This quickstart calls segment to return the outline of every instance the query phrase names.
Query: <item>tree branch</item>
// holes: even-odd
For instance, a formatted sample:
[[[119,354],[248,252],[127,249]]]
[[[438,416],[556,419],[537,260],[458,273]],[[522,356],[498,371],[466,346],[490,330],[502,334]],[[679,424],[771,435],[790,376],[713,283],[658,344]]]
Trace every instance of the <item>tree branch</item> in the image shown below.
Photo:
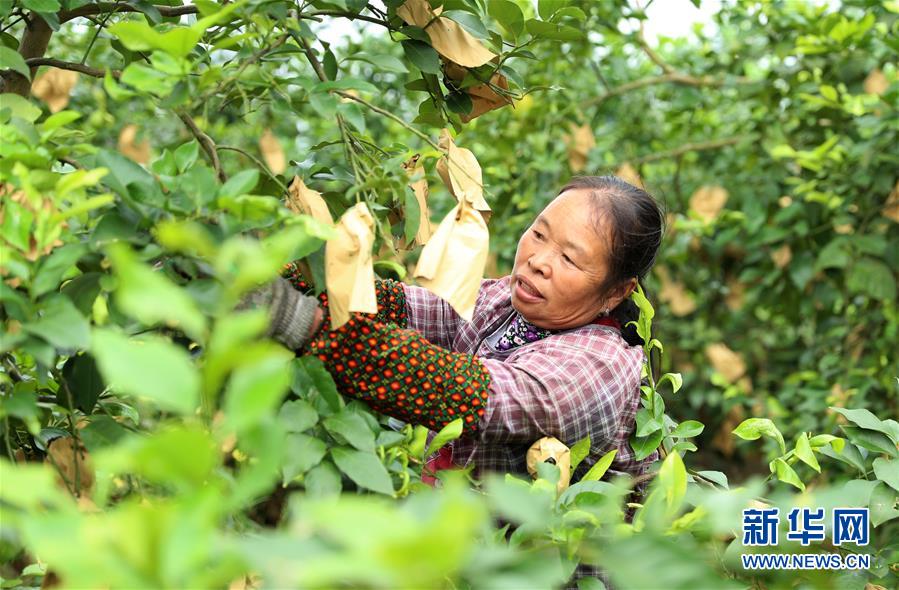
[[[335,10],[321,10],[310,13],[309,15],[299,15],[300,18],[307,17],[330,16],[346,18],[352,20],[360,20],[380,25],[394,31],[394,28],[386,21],[376,18],[350,12]]]
[[[32,58],[42,57],[46,51],[53,31],[42,17],[32,12],[31,17],[24,30],[19,46],[18,52],[26,61]],[[2,73],[2,83],[0,83],[0,92],[17,94],[21,96],[28,96],[31,88],[31,79],[13,70],[7,70]],[[30,78],[33,78],[38,66],[31,66]]]
[[[98,3],[85,5],[71,10],[65,10],[57,13],[60,24],[78,17],[87,16],[112,12],[144,12],[138,8],[127,4],[113,2],[102,2]],[[193,5],[172,6],[158,5],[153,7],[164,17],[171,17],[199,13],[198,7]]]
[[[90,76],[97,78],[101,78],[105,77],[105,70],[95,68],[82,64],[73,62],[69,62],[51,58],[31,58],[25,61],[29,67],[49,66],[67,70],[75,71]],[[122,72],[118,70],[111,70],[111,75],[118,80]]]
[[[361,98],[339,90],[334,92],[342,97],[356,102],[364,106],[372,111],[388,118],[396,122],[409,131],[415,134],[424,140],[432,147],[436,150],[440,149],[438,145],[432,141],[428,135],[416,129],[394,114],[372,104]]]
[[[722,87],[729,83],[738,84],[751,84],[753,80],[743,77],[736,77],[730,80],[708,76],[696,76],[677,70],[666,62],[662,58],[648,43],[643,34],[643,24],[641,20],[640,28],[635,35],[636,42],[651,61],[663,70],[663,74],[640,79],[626,83],[611,89],[599,96],[583,101],[580,106],[584,108],[599,105],[611,98],[645,87],[669,83],[686,86],[697,87]]]
[[[217,148],[215,142],[197,126],[194,120],[186,112],[177,112],[178,116],[181,120],[188,128],[194,136],[206,154],[215,171],[218,178],[222,183],[228,179],[224,172],[217,152]]]
[[[676,158],[688,153],[698,151],[707,151],[721,148],[736,144],[749,138],[749,136],[743,135],[702,142],[684,144],[674,149],[655,153],[632,159],[626,161],[632,165],[638,165],[671,158]]]

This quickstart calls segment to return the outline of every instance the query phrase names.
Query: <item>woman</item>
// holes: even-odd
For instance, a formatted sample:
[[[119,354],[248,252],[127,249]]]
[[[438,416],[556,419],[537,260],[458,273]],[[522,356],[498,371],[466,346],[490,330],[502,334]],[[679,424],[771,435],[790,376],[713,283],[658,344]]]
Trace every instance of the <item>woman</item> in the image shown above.
[[[639,401],[643,352],[629,322],[636,319],[636,308],[627,298],[652,267],[661,241],[663,217],[652,196],[614,176],[574,178],[543,211],[520,239],[511,276],[482,281],[472,321],[463,321],[448,304],[425,289],[387,280],[377,281],[378,314],[356,314],[338,330],[324,330],[327,305],[300,293],[306,286],[293,266],[284,279],[254,295],[254,304],[269,304],[272,320],[270,334],[295,350],[320,357],[343,394],[362,400],[379,412],[435,430],[458,418],[463,418],[464,435],[451,446],[451,462],[460,467],[474,463],[476,473],[492,471],[526,474],[525,452],[540,437],[553,436],[570,446],[589,435],[592,448],[573,479],[583,474],[604,453],[617,448],[613,469],[635,475],[642,473],[648,461],[637,462],[628,442]]]

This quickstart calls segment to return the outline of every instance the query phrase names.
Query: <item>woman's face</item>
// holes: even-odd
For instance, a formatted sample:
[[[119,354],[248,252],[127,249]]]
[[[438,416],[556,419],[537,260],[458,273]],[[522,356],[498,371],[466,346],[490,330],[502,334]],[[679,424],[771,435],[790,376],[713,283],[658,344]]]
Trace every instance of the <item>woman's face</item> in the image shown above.
[[[611,302],[599,291],[608,273],[609,233],[605,220],[596,228],[589,189],[574,189],[562,193],[544,209],[520,239],[511,276],[512,305],[528,321],[539,327],[550,329],[561,329],[577,327],[588,324],[609,307],[614,307],[621,299]]]

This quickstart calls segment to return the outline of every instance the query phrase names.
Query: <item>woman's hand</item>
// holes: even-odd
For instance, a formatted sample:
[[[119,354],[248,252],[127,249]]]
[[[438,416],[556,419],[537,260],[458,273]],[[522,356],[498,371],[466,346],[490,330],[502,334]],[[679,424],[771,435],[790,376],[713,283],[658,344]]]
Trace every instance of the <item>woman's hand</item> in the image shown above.
[[[295,351],[303,348],[313,334],[317,332],[323,321],[323,313],[316,298],[304,295],[293,287],[290,282],[282,278],[281,277],[245,295],[236,308],[241,309],[254,309],[267,306],[269,310],[269,327],[267,335]]]

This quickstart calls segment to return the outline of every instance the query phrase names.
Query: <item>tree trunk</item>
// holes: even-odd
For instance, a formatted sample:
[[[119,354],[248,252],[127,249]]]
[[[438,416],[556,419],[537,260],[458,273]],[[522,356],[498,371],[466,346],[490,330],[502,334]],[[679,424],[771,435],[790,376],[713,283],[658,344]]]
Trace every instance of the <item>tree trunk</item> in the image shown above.
[[[29,17],[29,23],[26,27],[21,40],[19,48],[20,55],[26,60],[31,58],[42,57],[46,51],[53,31],[40,15],[32,12]],[[31,86],[31,81],[19,73],[8,69],[2,75],[0,82],[0,92],[17,94],[23,96],[28,96]],[[32,80],[39,66],[32,66],[30,70]]]

